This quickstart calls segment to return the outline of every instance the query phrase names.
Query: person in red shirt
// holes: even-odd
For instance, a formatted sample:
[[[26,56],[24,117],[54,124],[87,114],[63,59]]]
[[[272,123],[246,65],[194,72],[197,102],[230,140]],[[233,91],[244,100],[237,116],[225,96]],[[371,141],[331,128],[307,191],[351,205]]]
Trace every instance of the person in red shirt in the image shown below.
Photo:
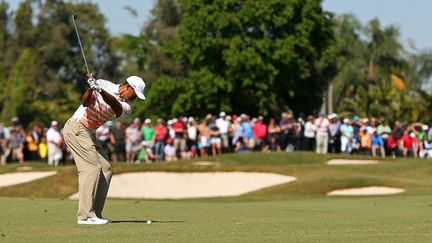
[[[386,144],[387,144],[387,148],[391,151],[392,157],[395,158],[400,155],[399,144],[397,138],[396,138],[391,134],[389,134]]]
[[[174,145],[176,152],[176,153],[181,155],[181,158],[186,158],[186,125],[181,116],[172,126],[173,129],[175,133],[174,141]]]
[[[402,151],[404,157],[406,157],[409,155],[407,154],[412,154],[416,159],[417,157],[417,153],[414,151],[416,151],[417,141],[416,134],[413,130],[409,129],[406,130],[400,141],[400,147]]]
[[[253,133],[255,138],[255,148],[261,151],[264,147],[266,145],[267,135],[267,126],[263,121],[263,117],[261,116],[259,116],[257,121],[254,124],[252,128]]]
[[[157,120],[157,124],[154,128],[155,132],[155,151],[156,159],[160,160],[164,160],[164,155],[165,139],[167,138],[168,130],[168,129],[163,119],[159,119]]]

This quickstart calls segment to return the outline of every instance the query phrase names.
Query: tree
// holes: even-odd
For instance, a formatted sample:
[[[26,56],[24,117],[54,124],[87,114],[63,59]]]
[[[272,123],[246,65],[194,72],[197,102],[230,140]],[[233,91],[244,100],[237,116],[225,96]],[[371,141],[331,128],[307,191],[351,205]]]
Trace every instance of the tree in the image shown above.
[[[327,82],[321,75],[317,63],[323,55],[332,39],[332,24],[330,15],[322,10],[320,1],[283,0],[259,1],[242,1],[238,0],[224,1],[185,0],[181,1],[183,14],[176,36],[173,41],[162,46],[180,62],[185,72],[183,75],[169,75],[155,81],[148,93],[148,97],[157,97],[162,87],[171,90],[175,98],[171,98],[172,104],[162,107],[171,107],[171,111],[160,111],[160,98],[155,101],[149,98],[146,107],[157,107],[159,113],[171,113],[171,115],[188,114],[204,115],[209,112],[213,113],[224,110],[229,112],[272,115],[290,108],[296,112],[304,111],[308,112],[318,108],[321,103],[322,92]]]

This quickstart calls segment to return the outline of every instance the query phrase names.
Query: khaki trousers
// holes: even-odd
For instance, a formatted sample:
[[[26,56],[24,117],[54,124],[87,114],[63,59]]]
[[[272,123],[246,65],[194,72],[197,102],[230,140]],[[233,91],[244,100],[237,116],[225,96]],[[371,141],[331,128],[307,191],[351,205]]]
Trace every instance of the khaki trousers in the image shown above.
[[[63,130],[64,141],[71,151],[78,171],[79,195],[78,219],[85,219],[96,216],[100,218],[102,217],[102,212],[107,195],[112,174],[112,168],[105,151],[103,149],[96,141],[96,137],[94,131],[87,128],[73,118],[72,118],[67,121]]]

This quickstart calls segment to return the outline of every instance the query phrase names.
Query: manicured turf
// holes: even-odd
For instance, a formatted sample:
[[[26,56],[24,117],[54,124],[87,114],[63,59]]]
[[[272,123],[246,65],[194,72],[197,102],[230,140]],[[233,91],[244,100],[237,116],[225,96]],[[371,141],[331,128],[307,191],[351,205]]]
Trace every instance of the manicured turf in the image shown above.
[[[115,221],[111,224],[100,226],[78,226],[75,219],[77,202],[62,198],[76,191],[76,170],[73,165],[58,168],[59,175],[20,185],[0,189],[0,207],[2,211],[0,222],[0,241],[19,242],[432,242],[432,161],[407,159],[383,160],[379,165],[345,166],[329,166],[324,163],[330,158],[341,157],[332,155],[320,156],[310,153],[291,153],[253,154],[244,155],[229,155],[205,159],[221,163],[214,166],[194,166],[190,161],[149,165],[114,165],[115,173],[130,171],[264,171],[296,176],[299,180],[290,184],[282,185],[237,197],[172,201],[138,200],[122,200],[108,199],[104,213]],[[328,197],[324,195],[329,190],[369,185],[394,186],[405,188],[407,192],[399,195],[366,197]],[[16,171],[16,164],[0,168],[1,173]],[[36,170],[49,170],[53,168],[39,164],[29,164]],[[145,223],[149,219],[157,222],[149,225]]]
[[[74,221],[76,202],[68,200],[50,199],[27,199],[5,198],[0,199],[0,206],[3,210],[0,225],[0,241],[5,240],[12,242],[428,242],[432,241],[432,205],[430,196],[394,196],[390,197],[298,199],[294,200],[249,202],[181,201],[108,200],[105,214],[115,220],[112,224],[100,226],[87,226],[77,225]],[[149,219],[157,222],[149,225],[145,223]]]

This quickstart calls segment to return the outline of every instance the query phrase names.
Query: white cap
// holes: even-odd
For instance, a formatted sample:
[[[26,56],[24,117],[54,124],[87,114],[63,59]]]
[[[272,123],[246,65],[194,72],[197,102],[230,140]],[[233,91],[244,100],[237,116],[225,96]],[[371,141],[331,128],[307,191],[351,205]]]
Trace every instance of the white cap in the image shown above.
[[[145,83],[142,78],[141,78],[137,76],[131,76],[126,79],[126,80],[129,85],[134,89],[136,94],[139,99],[145,99],[145,97],[143,93],[144,92],[145,84]]]
[[[429,129],[428,125],[423,125],[422,128],[424,130],[428,130]]]
[[[189,123],[190,122],[195,121],[195,120],[192,116],[188,118]]]
[[[347,118],[346,118],[342,121],[345,123],[349,123],[351,121]]]
[[[147,118],[147,120],[146,118],[144,123],[146,124],[150,124],[151,123],[151,119]]]
[[[221,117],[225,117],[226,115],[227,114],[223,111],[221,111],[219,115]]]
[[[58,124],[58,122],[54,120],[54,121],[51,122],[51,126],[57,126]]]
[[[337,114],[333,113],[329,114],[327,118],[331,120],[332,119],[337,118]]]
[[[369,122],[368,118],[365,118],[361,121],[364,123],[365,123]]]

